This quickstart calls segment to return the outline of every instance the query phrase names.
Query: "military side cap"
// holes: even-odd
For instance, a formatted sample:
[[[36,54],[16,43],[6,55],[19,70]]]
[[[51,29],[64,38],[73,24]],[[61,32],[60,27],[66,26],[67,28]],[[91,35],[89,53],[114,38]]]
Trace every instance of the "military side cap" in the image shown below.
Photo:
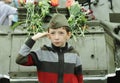
[[[58,14],[54,14],[50,21],[48,25],[49,28],[59,28],[65,26],[69,27],[69,25],[66,17],[65,16],[65,15],[57,13]]]

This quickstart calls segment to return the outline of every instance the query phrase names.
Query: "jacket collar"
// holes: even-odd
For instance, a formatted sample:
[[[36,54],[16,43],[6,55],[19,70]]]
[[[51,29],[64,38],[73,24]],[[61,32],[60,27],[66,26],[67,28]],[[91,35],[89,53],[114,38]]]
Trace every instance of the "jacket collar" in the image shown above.
[[[59,52],[63,52],[67,51],[68,47],[68,43],[66,43],[64,47],[57,47],[52,44],[52,47],[54,51]]]

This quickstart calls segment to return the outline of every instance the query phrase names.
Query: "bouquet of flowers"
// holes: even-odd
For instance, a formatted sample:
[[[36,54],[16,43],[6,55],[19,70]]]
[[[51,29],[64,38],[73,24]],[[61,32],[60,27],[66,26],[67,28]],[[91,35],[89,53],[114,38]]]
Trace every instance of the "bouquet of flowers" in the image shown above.
[[[41,32],[45,31],[45,28],[43,28],[44,21],[43,21],[46,16],[50,14],[50,8],[55,7],[57,9],[58,4],[59,6],[59,1],[57,0],[43,0],[36,3],[30,2],[25,3],[24,6],[26,8],[27,12],[25,22],[24,20],[25,25],[25,29],[30,33],[32,32],[33,33]],[[84,36],[84,33],[87,27],[86,22],[87,22],[86,13],[87,12],[84,12],[82,7],[77,1],[71,0],[67,0],[66,3],[66,9],[67,7],[69,12],[68,23],[69,23],[72,34],[72,36],[75,40],[77,36]]]

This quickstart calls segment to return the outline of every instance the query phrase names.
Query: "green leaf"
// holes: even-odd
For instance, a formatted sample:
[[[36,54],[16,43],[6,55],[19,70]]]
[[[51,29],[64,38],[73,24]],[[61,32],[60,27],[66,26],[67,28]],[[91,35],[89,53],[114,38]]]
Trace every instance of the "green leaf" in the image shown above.
[[[11,27],[12,30],[14,30],[19,26],[24,23],[26,22],[24,21],[20,22],[17,22],[12,26]]]

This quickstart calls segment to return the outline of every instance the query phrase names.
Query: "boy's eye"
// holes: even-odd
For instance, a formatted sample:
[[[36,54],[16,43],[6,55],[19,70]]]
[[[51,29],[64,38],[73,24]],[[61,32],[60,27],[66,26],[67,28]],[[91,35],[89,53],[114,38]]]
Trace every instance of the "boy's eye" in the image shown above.
[[[63,32],[50,32],[50,34],[58,34],[56,33],[63,35],[61,34],[66,34]]]
[[[55,34],[55,32],[51,32],[50,34]]]
[[[59,32],[59,34],[64,34],[64,32]]]

